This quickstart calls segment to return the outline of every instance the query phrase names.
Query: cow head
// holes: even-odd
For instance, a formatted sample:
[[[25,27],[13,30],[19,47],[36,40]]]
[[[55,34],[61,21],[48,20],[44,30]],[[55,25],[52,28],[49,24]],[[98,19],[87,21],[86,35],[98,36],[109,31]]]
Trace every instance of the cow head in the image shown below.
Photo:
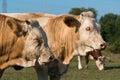
[[[41,65],[48,62],[52,61],[54,59],[53,55],[50,50],[47,43],[47,38],[45,33],[42,29],[37,21],[33,20],[27,20],[26,23],[22,24],[24,25],[23,29],[24,33],[25,45],[23,52],[24,56],[22,57],[25,57],[26,60],[32,60],[37,59],[36,63],[37,62]]]
[[[64,21],[65,23],[65,25],[66,23],[68,27],[73,28],[74,26],[75,30],[75,34],[76,32],[75,36],[78,32],[78,34],[76,39],[75,41],[77,42],[75,42],[77,46],[74,51],[77,53],[79,53],[81,55],[86,55],[87,52],[97,50],[101,50],[105,49],[106,45],[106,43],[103,39],[100,33],[100,25],[96,20],[94,17],[94,14],[90,11],[86,12],[82,12],[79,16],[66,17]]]
[[[93,50],[95,51],[91,51],[87,53],[90,54],[94,59],[96,63],[96,67],[97,66],[99,70],[103,70],[104,69],[105,61],[105,57],[103,55],[102,57],[101,50]]]
[[[79,18],[79,22],[80,20],[81,25],[79,29],[79,38],[80,38],[78,43],[79,45],[78,44],[79,49],[78,50],[79,54],[84,54],[85,56],[87,52],[96,50],[100,50],[105,49],[106,45],[106,44],[102,37],[100,33],[100,27],[99,23],[96,22],[95,18],[91,17],[89,17],[91,16],[90,11],[89,13],[86,12],[86,13],[84,16],[85,11],[83,14],[82,12]],[[86,14],[88,14],[87,17]],[[89,14],[90,14],[90,16],[88,16]]]

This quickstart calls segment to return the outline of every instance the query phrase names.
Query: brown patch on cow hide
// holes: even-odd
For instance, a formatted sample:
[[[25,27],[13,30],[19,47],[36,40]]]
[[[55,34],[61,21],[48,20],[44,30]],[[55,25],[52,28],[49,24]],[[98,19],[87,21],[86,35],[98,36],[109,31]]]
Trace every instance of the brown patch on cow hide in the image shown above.
[[[48,39],[48,43],[51,49],[54,54],[54,56],[58,59],[63,60],[61,61],[67,60],[65,61],[70,61],[73,56],[72,53],[75,47],[76,47],[75,43],[76,45],[76,40],[78,39],[77,35],[78,37],[78,32],[75,32],[76,28],[77,27],[72,27],[71,28],[63,22],[70,23],[68,22],[73,20],[73,21],[72,26],[73,26],[73,23],[77,22],[76,21],[73,17],[72,20],[65,21],[66,16],[57,16],[57,17],[50,19],[46,26],[45,25],[44,29],[47,35]],[[70,17],[66,18],[69,19],[70,19]]]
[[[15,24],[17,24],[14,19],[3,15],[0,15],[0,25],[1,23],[0,30],[0,64],[2,64],[4,62],[8,61],[9,59],[16,58],[20,56],[21,56],[21,52],[22,52],[24,46],[23,42],[22,37],[17,36],[16,33],[17,32],[19,32],[18,27],[21,27]]]

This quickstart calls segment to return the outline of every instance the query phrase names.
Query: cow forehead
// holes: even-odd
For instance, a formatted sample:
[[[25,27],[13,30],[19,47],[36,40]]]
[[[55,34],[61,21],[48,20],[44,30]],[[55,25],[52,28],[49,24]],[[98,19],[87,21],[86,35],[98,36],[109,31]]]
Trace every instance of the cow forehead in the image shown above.
[[[43,32],[41,27],[37,21],[31,21],[30,26],[29,24],[30,29],[29,33],[30,33],[34,34],[32,33],[36,34],[34,36],[36,35],[37,38],[44,40],[43,37]]]
[[[94,18],[86,17],[85,17],[83,21],[85,22],[82,22],[86,24],[87,25],[91,25],[89,24],[94,25],[95,21],[95,19]]]
[[[30,24],[31,28],[30,34],[32,31],[32,35],[33,33],[38,36],[36,37],[39,38],[41,40],[42,40],[43,43],[46,48],[48,46],[47,41],[46,33],[45,32],[39,24],[38,21],[32,21],[31,26]]]
[[[83,26],[85,29],[86,27],[91,27],[98,30],[100,30],[100,24],[94,18],[86,17],[83,22],[82,25],[85,25]],[[82,26],[81,27],[82,27]]]

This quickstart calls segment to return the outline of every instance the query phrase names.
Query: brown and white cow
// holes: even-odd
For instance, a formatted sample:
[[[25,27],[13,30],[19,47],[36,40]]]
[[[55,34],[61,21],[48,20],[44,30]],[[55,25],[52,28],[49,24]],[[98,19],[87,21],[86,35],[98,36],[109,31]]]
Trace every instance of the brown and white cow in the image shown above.
[[[40,65],[42,65],[51,61],[52,58],[53,60],[53,55],[50,50],[47,43],[47,36],[46,38],[45,33],[40,26],[38,22],[38,21],[29,20],[25,21],[23,21],[10,17],[3,15],[0,14],[0,77],[1,77],[5,69],[11,66],[15,67],[16,66],[26,67],[37,66],[36,63]]]
[[[104,69],[105,61],[105,56],[102,56],[101,50],[95,50],[93,51],[87,52],[87,54],[85,55],[79,55],[78,58],[78,68],[79,70],[83,68],[82,65],[81,60],[82,62],[82,57],[86,58],[85,59],[85,68],[88,68],[89,58],[93,60],[95,60],[96,66],[97,66],[99,70],[103,70]]]
[[[45,75],[44,74],[45,78],[41,80],[47,80],[47,75],[48,73],[50,75],[50,79],[53,80],[59,80],[61,75],[67,71],[69,64],[74,55],[86,55],[87,52],[96,50],[100,50],[104,48],[105,48],[106,45],[104,40],[102,38],[100,34],[100,29],[97,25],[95,18],[89,17],[87,16],[90,15],[90,17],[92,13],[85,12],[77,16],[73,15],[65,14],[67,15],[52,15],[52,17],[49,15],[42,15],[42,17],[41,18],[41,14],[33,14],[28,13],[24,14],[13,14],[12,17],[14,17],[24,19],[24,18],[31,19],[35,19],[39,21],[40,25],[42,25],[43,28],[46,33],[48,40],[48,44],[54,55],[56,59],[55,61],[51,63],[47,66],[45,68],[41,68],[43,69],[43,73],[47,74]],[[42,76],[39,76],[39,80],[41,77],[43,78]],[[40,71],[36,71],[39,73],[40,73]],[[43,22],[40,20],[44,20]],[[10,17],[10,14],[6,14],[9,15]],[[48,71],[45,70],[49,69],[48,70]],[[87,15],[82,15],[85,14]],[[34,17],[32,16],[34,15]]]

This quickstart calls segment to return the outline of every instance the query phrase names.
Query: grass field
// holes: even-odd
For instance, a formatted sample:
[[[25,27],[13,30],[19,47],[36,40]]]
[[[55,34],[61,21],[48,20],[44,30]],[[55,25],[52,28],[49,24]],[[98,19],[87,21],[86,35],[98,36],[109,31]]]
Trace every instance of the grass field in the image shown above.
[[[77,69],[77,57],[73,59],[71,63],[67,73],[63,75],[61,80],[120,80],[120,54],[112,54],[108,52],[103,52],[104,55],[110,57],[112,61],[113,62],[110,62],[106,61],[105,70],[101,71],[98,70],[94,62],[95,61],[90,61],[89,66],[88,64],[89,68],[88,69],[84,69],[80,70]],[[3,75],[2,80],[37,80],[37,78],[34,68],[26,68],[22,70],[18,71],[16,71],[12,68],[8,68]],[[84,65],[84,62],[83,63]]]

